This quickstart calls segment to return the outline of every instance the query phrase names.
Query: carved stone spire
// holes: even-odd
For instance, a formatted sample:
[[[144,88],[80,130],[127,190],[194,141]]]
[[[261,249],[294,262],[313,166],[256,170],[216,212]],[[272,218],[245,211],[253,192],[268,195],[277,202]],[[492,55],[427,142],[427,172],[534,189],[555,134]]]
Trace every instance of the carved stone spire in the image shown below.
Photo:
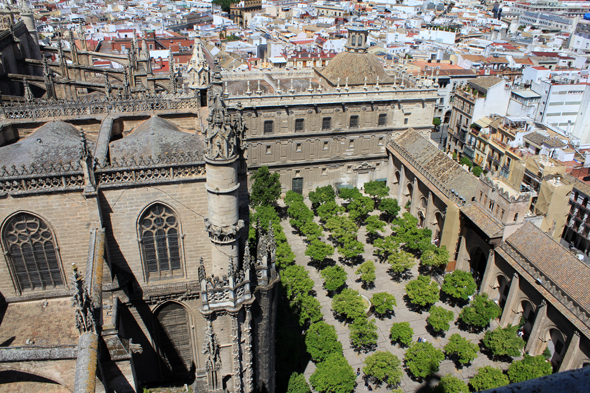
[[[129,77],[128,68],[126,67],[124,67],[124,94],[125,96],[129,96],[130,92],[130,88]]]
[[[169,75],[172,91],[175,95],[177,91],[176,77],[175,70],[174,58],[172,52],[170,52],[169,59]]]
[[[56,98],[55,95],[53,76],[52,72],[49,67],[46,56],[43,56],[43,72],[44,82],[46,90],[46,95],[47,99],[52,100]]]
[[[25,78],[23,79],[24,93],[24,97],[27,103],[29,103],[33,101],[34,97],[30,88],[30,86],[27,79]]]
[[[239,146],[236,131],[234,125],[225,105],[222,95],[217,95],[214,99],[208,119],[208,125],[206,131],[206,145],[207,143],[206,157],[210,160],[227,160],[236,158]]]
[[[250,251],[249,240],[247,239],[245,243],[245,246],[243,260],[243,269],[245,270],[250,269],[251,265],[251,256]]]
[[[112,87],[109,80],[108,73],[105,72],[105,94],[107,98],[110,98],[111,96]]]
[[[72,305],[75,309],[76,315],[76,326],[81,333],[94,332],[96,328],[96,322],[94,312],[94,308],[91,301],[83,279],[78,273],[78,269],[74,263],[72,267],[73,272],[72,277],[74,284],[74,292],[72,298]]]

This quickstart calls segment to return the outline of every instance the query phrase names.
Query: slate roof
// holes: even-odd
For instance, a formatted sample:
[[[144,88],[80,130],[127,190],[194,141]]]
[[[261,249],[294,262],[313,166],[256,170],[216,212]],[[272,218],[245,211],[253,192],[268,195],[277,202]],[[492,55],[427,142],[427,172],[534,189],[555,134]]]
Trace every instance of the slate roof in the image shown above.
[[[437,179],[446,187],[450,190],[454,190],[467,201],[471,201],[476,194],[479,181],[476,177],[469,173],[456,162],[450,158],[425,138],[417,131],[411,129],[403,133],[392,141],[401,147],[429,173]]]
[[[479,90],[483,90],[485,93],[490,88],[496,85],[504,80],[500,78],[495,76],[486,76],[488,77],[483,76],[485,77],[480,77],[473,79],[469,81],[469,84]]]
[[[3,165],[10,169],[14,164],[18,169],[23,165],[28,166],[32,164],[67,163],[78,161],[81,157],[83,153],[83,144],[80,131],[72,125],[59,121],[49,122],[40,127],[28,136],[12,144],[0,148],[0,169]],[[93,145],[91,141],[87,141],[88,150],[93,151]]]
[[[181,131],[179,127],[172,123],[157,116],[154,116],[140,124],[132,133],[121,139],[114,141],[109,144],[110,154],[111,159],[116,158],[128,157],[151,156],[155,159],[159,154],[196,153],[204,154],[205,150],[204,136],[200,135],[196,135]]]
[[[513,234],[508,237],[505,242],[509,244],[533,265],[565,292],[586,311],[590,312],[590,278],[590,267],[576,258],[565,248],[530,222],[524,225]]]
[[[503,229],[503,225],[495,218],[488,213],[483,207],[476,203],[472,203],[460,209],[463,214],[464,214],[484,232],[489,238],[493,238],[502,236]]]
[[[365,77],[367,77],[367,84],[375,85],[379,76],[379,84],[386,84],[393,83],[393,78],[386,73],[381,64],[375,56],[369,53],[363,53],[341,52],[330,61],[327,66],[317,72],[329,81],[331,85],[336,86],[338,82],[338,78],[340,78],[340,85],[344,86],[348,77],[348,85],[363,85],[365,82]]]
[[[535,132],[534,132],[524,136],[524,139],[535,144],[540,146],[548,137],[539,133]]]

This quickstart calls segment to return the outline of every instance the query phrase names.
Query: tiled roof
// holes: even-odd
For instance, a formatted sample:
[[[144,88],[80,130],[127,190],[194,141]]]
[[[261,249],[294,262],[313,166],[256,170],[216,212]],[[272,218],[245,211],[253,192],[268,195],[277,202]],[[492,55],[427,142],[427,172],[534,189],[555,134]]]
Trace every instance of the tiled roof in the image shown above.
[[[361,85],[365,83],[374,85],[378,82],[384,84],[393,83],[393,78],[386,74],[381,64],[375,56],[369,53],[363,53],[341,52],[334,57],[324,69],[316,70],[334,86],[338,85],[338,77],[340,80],[340,84],[345,84],[348,77],[348,85]]]
[[[483,89],[486,93],[488,89],[504,81],[500,78],[495,76],[489,76],[487,77],[480,77],[473,79],[469,81],[469,84],[477,88]]]
[[[498,237],[502,235],[503,225],[499,222],[477,203],[472,203],[460,209],[463,214],[464,214],[484,232],[489,238],[493,238]]]
[[[522,255],[529,262],[586,311],[590,312],[590,278],[590,267],[576,258],[565,248],[548,235],[531,223],[527,223],[507,238],[506,242]]]
[[[566,174],[566,175],[563,176],[566,181],[573,182],[573,186],[574,190],[578,190],[579,192],[583,193],[588,196],[590,196],[590,184],[587,183],[579,179],[578,179],[570,174]]]
[[[542,143],[548,147],[553,148],[558,148],[566,146],[568,146],[558,138],[556,137],[548,139],[547,139]]]
[[[535,132],[534,132],[524,136],[524,139],[535,144],[540,146],[548,137],[539,133]]]
[[[448,188],[454,190],[467,201],[471,201],[475,195],[477,190],[479,180],[464,169],[456,162],[450,158],[425,138],[417,131],[411,129],[396,137],[393,142],[401,147],[431,175],[433,176]]]

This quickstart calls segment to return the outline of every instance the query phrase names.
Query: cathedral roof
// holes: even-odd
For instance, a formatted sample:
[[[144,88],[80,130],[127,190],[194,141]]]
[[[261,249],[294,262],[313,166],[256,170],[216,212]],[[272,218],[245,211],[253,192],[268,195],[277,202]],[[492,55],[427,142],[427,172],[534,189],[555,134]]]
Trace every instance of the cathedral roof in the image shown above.
[[[183,131],[176,125],[158,116],[154,116],[139,125],[132,133],[121,139],[111,142],[109,146],[110,154],[111,159],[116,158],[138,157],[141,156],[145,157],[150,156],[154,158],[161,154],[196,153],[200,154],[205,152],[204,136],[191,134]]]
[[[440,150],[429,140],[424,137],[417,131],[411,129],[394,138],[393,142],[405,150],[420,166],[439,182],[449,189],[455,190],[462,197],[469,201],[476,195],[479,179],[474,176],[464,169],[457,163]]]
[[[393,78],[386,74],[381,64],[375,56],[369,53],[356,53],[347,51],[340,53],[333,58],[325,68],[317,70],[319,74],[329,81],[330,85],[337,86],[338,82],[338,78],[340,78],[340,85],[344,86],[346,82],[346,78],[348,78],[348,85],[364,85],[366,76],[366,83],[374,86],[377,82],[377,76],[379,84],[388,84],[393,83]]]
[[[84,142],[80,131],[70,124],[59,121],[49,122],[40,127],[28,136],[12,144],[0,148],[0,167],[5,166],[10,169],[13,165],[19,168],[23,165],[28,166],[32,164],[48,164],[77,162],[83,156],[84,146]],[[93,150],[91,141],[86,141],[89,151]]]

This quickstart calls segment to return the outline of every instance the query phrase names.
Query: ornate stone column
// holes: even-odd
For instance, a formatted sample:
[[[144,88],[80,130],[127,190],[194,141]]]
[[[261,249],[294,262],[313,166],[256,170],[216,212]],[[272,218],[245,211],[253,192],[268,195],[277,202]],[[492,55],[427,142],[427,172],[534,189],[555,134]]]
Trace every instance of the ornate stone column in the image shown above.
[[[239,203],[238,192],[240,185],[238,178],[238,152],[239,146],[238,131],[227,110],[221,93],[214,98],[208,119],[208,124],[206,132],[206,142],[207,146],[205,159],[207,177],[208,217],[204,220],[212,245],[212,266],[208,271],[219,277],[227,274],[230,260],[239,261],[238,237],[244,221],[239,220]]]
[[[246,314],[244,324],[244,376],[243,380],[244,384],[244,393],[253,393],[253,365],[252,344],[253,346],[252,337],[252,317],[251,310],[248,305],[245,309]]]
[[[527,352],[531,355],[534,356],[538,354],[539,341],[544,341],[541,336],[541,331],[545,328],[547,317],[547,304],[544,299],[537,308],[536,313],[536,318],[527,343],[525,350]]]
[[[575,331],[571,338],[564,357],[559,369],[559,372],[566,371],[572,369],[575,361],[579,352],[580,340],[580,335],[579,331]]]
[[[490,295],[491,286],[492,284],[493,276],[492,272],[494,271],[495,263],[495,251],[491,248],[488,258],[483,278],[481,283],[480,290],[480,294],[485,293]]]
[[[406,183],[405,168],[403,164],[402,163],[400,170],[400,178],[398,186],[398,196],[397,194],[398,203],[402,208],[403,206],[403,194],[404,190],[406,187]]]
[[[232,323],[232,333],[231,331],[232,346],[233,368],[234,374],[233,378],[234,382],[234,392],[238,393],[242,392],[242,377],[241,366],[240,341],[238,313],[231,313],[230,315]]]
[[[509,320],[509,318],[513,317],[515,313],[514,308],[514,304],[516,300],[517,294],[519,290],[519,277],[515,272],[511,281],[509,291],[501,318],[500,322],[500,326],[505,327]]]

